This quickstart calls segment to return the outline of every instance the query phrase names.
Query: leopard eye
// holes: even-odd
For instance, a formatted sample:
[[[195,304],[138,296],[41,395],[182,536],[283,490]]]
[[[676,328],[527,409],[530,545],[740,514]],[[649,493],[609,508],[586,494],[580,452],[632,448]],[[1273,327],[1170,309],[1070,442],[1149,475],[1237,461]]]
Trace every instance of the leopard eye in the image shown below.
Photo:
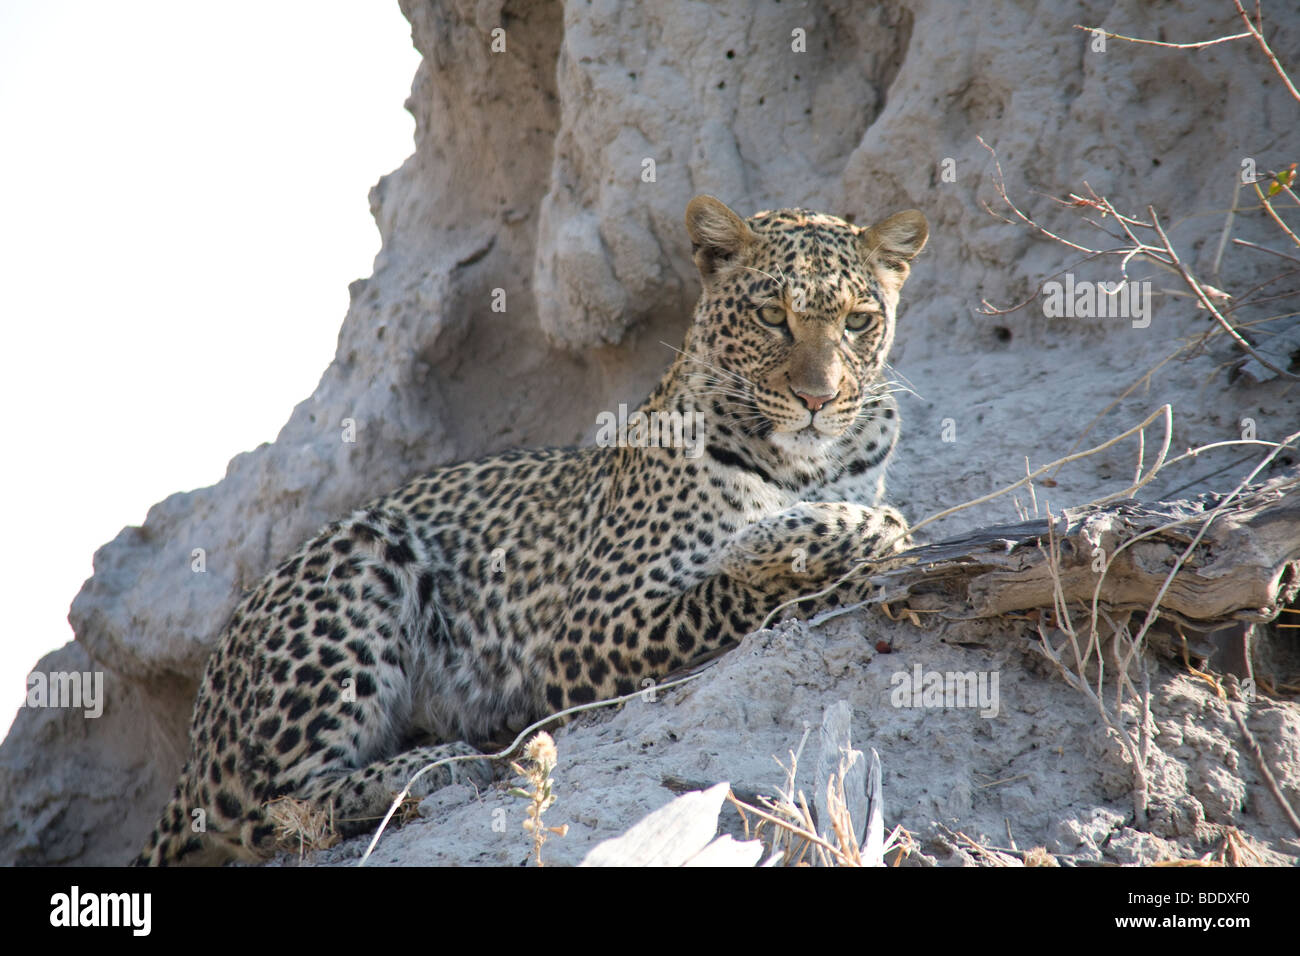
[[[856,311],[849,313],[846,319],[846,329],[853,331],[861,331],[874,324],[879,318],[879,313],[872,311]]]
[[[758,313],[760,321],[765,325],[772,327],[779,327],[785,324],[787,320],[786,310],[783,305],[775,304],[771,304],[760,307]]]

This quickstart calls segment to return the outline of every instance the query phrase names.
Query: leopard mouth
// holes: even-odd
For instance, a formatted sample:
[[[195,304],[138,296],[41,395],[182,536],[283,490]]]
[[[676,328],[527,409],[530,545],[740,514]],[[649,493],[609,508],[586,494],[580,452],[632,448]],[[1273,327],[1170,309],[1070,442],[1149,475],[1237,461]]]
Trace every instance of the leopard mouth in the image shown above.
[[[828,423],[819,421],[816,414],[808,416],[803,425],[791,425],[778,422],[769,419],[773,434],[779,434],[806,440],[818,439],[827,440],[840,437],[847,429],[847,423],[842,427],[837,427]]]
[[[806,408],[756,402],[754,407],[761,415],[754,432],[770,439],[782,436],[791,441],[786,444],[793,448],[792,441],[811,446],[840,439],[850,431],[861,412],[860,406],[857,415],[849,413],[847,408],[826,406],[814,412]]]
[[[840,438],[843,432],[833,432],[820,428],[811,420],[801,428],[790,430],[773,430],[769,437],[770,442],[787,458],[817,458],[825,454],[828,448]]]
[[[841,438],[853,424],[853,416],[845,415],[843,410],[835,409],[830,416],[822,417],[820,413],[810,415],[808,423],[802,428],[797,430],[796,434],[804,434],[813,435],[827,439]]]

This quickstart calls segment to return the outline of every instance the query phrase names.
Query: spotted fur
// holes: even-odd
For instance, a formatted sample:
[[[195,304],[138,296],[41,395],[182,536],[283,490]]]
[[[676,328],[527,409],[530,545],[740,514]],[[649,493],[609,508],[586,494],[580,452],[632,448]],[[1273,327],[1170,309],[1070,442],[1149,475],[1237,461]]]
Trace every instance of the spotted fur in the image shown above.
[[[702,414],[704,448],[628,447],[514,451],[432,471],[323,529],[242,599],[206,668],[193,713],[190,754],[175,791],[137,863],[157,864],[263,858],[274,845],[264,805],[285,794],[331,808],[343,834],[370,828],[415,769],[440,756],[463,753],[561,708],[627,692],[742,638],[778,603],[813,590],[905,532],[903,517],[880,502],[886,461],[898,437],[898,415],[882,371],[893,337],[898,293],[929,232],[920,212],[902,212],[869,229],[799,208],[762,212],[744,221],[715,198],[702,196],[689,204],[685,219],[704,286],[683,348],[640,410]],[[447,769],[423,777],[413,794],[421,796],[453,779]],[[485,783],[485,765],[471,761],[461,773]],[[806,612],[837,598],[800,604]],[[207,826],[195,833],[195,809]]]

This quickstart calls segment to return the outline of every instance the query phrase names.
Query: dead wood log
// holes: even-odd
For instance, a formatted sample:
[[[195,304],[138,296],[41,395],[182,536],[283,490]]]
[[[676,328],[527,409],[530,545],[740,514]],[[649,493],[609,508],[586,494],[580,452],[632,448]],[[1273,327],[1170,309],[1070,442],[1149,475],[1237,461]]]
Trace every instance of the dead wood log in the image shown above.
[[[1272,620],[1300,592],[1300,469],[1263,484],[1249,487],[1219,511],[1160,601],[1161,614],[1197,631],[1208,631],[1235,621],[1260,622]],[[1067,604],[1091,606],[1098,579],[1102,577],[1098,606],[1114,615],[1149,610],[1169,573],[1225,495],[1209,494],[1190,500],[1151,503],[1130,499],[1099,507],[1068,509],[1056,517],[1052,533],[1059,551],[1061,585]],[[1053,607],[1053,583],[1048,560],[1048,518],[985,528],[906,551],[867,579],[880,590],[872,603],[906,601],[913,607],[929,609],[950,620],[986,618]],[[1155,532],[1123,549],[1124,544],[1148,532]],[[1097,569],[1110,560],[1104,578]]]

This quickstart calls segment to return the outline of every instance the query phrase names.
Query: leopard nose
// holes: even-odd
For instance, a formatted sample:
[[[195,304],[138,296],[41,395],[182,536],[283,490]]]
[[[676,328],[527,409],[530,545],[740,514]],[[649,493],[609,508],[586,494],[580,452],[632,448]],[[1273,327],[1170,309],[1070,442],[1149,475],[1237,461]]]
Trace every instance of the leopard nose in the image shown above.
[[[802,400],[809,410],[815,413],[820,410],[823,406],[835,398],[838,392],[821,395],[805,393],[792,388],[796,396]]]

